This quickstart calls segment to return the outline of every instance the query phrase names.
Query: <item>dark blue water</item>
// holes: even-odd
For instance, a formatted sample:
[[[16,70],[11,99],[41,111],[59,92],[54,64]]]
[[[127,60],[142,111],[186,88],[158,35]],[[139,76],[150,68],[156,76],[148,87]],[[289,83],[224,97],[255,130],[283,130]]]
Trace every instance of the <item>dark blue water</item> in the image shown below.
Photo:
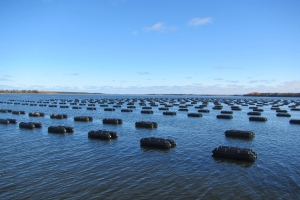
[[[0,125],[0,199],[39,199],[43,198],[64,199],[185,199],[300,199],[300,125],[290,124],[289,119],[300,119],[300,111],[291,111],[290,106],[299,104],[300,99],[284,98],[222,97],[178,96],[88,95],[8,95],[0,94],[0,109],[24,110],[26,115],[14,115],[10,113],[0,113],[0,118],[13,118],[21,122],[41,122],[44,128],[31,130],[20,129],[18,124]],[[255,162],[239,161],[212,157],[211,151],[221,145],[250,148],[258,152],[258,158]],[[156,137],[169,138],[176,141],[177,146],[169,150],[150,149],[140,147],[140,140],[144,137]],[[75,99],[82,100],[92,99],[103,101],[111,108],[119,102],[123,102],[122,107],[110,112],[105,110],[96,102],[96,110],[87,110],[87,104],[80,109],[73,109],[71,104]],[[115,140],[105,141],[88,139],[88,131],[101,129],[118,132],[119,137]],[[231,101],[233,105],[241,106],[242,111],[233,111],[233,119],[229,120],[215,118],[221,111],[212,109],[215,101],[220,102],[224,110],[231,110],[230,106],[223,101]],[[224,132],[229,129],[251,130],[256,134],[254,138],[246,140],[225,137]],[[187,104],[196,103],[188,107],[188,112],[178,111],[179,107],[175,105],[168,110],[177,112],[177,116],[166,116],[161,113],[165,112],[158,109],[163,101],[167,104]],[[268,118],[266,122],[251,122],[246,112],[253,111],[249,107],[262,104],[262,117]],[[72,126],[76,131],[72,134],[54,134],[48,133],[48,127],[59,125]],[[203,100],[209,102],[205,109],[209,109],[211,113],[202,113],[204,117],[198,118],[187,117],[187,113],[198,112],[196,106],[201,105]],[[144,100],[148,107],[150,98],[155,101],[158,107],[152,107],[154,114],[141,114],[140,100]],[[157,121],[158,129],[145,129],[135,128],[135,121]],[[279,105],[290,113],[292,117],[276,117],[276,110],[271,110],[271,103]],[[123,120],[123,125],[107,125],[102,123],[103,118],[119,118]],[[52,108],[48,106],[51,102],[61,102],[61,98],[68,101],[69,108]],[[73,117],[78,115],[92,116],[94,120],[90,122],[74,122]],[[133,98],[137,101],[133,104],[137,107],[130,113],[121,112]],[[68,114],[68,119],[51,119],[50,114]],[[29,117],[28,112],[45,112],[45,117]],[[35,101],[37,106],[22,105],[23,101]],[[254,105],[242,106],[242,101],[250,100]],[[39,104],[47,104],[46,108],[39,106]],[[38,101],[50,103],[37,103]]]

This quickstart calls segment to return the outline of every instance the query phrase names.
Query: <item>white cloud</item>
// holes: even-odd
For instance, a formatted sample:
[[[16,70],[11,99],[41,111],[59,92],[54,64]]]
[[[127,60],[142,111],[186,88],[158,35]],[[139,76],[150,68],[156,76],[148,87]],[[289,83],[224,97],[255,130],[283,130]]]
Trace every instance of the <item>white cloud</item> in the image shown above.
[[[238,84],[231,84],[225,85],[221,84],[213,85],[204,85],[200,84],[184,85],[177,85],[169,86],[165,85],[147,86],[138,85],[125,87],[114,86],[104,87],[100,87],[100,92],[107,93],[134,94],[194,94],[246,94],[254,91],[263,92],[299,92],[300,81],[289,81],[291,82],[286,82],[279,84],[275,86],[261,85],[257,85],[253,86]]]
[[[143,30],[146,31],[161,31],[165,29],[165,25],[164,27],[163,23],[159,23],[161,22],[157,23],[153,25],[148,27],[144,27]]]
[[[78,76],[80,74],[76,73],[71,73],[69,74],[64,74],[67,75],[74,76]]]
[[[137,35],[138,33],[138,31],[133,31],[132,33],[133,35]]]
[[[84,87],[83,85],[83,89],[88,90],[100,90],[100,87],[98,86],[85,85]]]
[[[5,75],[1,77],[0,76],[0,81],[12,81],[12,78],[11,80],[12,76],[10,75]]]
[[[264,83],[269,84],[276,81],[275,79],[270,79],[272,80],[252,80],[247,83]]]
[[[226,82],[235,83],[239,83],[239,81],[227,80],[226,81]]]
[[[177,27],[175,26],[165,26],[163,23],[159,22],[151,26],[145,27],[141,30],[148,32],[153,31],[162,32],[169,31],[173,31],[177,29]],[[135,34],[135,32],[132,33]]]
[[[299,93],[299,90],[300,80],[294,80],[296,81],[291,81],[285,82],[281,84],[276,86],[275,88],[280,92],[292,92]]]
[[[34,89],[48,91],[71,91],[75,92],[79,91],[86,92],[97,92],[111,94],[216,94],[220,95],[225,94],[245,94],[256,91],[261,93],[266,92],[283,92],[298,93],[299,91],[300,80],[296,80],[287,82],[278,83],[271,85],[265,83],[265,80],[257,80],[256,84],[248,84],[250,83],[241,84],[240,82],[236,83],[233,80],[231,83],[228,81],[223,79],[224,82],[229,84],[220,84],[210,85],[198,83],[186,85],[163,85],[165,84],[158,85],[146,86],[141,84],[131,85],[125,86],[124,82],[122,81],[113,86],[111,85],[86,85],[82,86],[68,85],[53,86],[33,85],[21,85],[17,86],[7,85],[0,85],[0,89],[18,89],[16,90],[27,89],[31,90]],[[269,80],[273,82],[273,79]],[[7,84],[12,82],[6,82]]]
[[[138,72],[139,75],[149,75],[151,73],[147,72]]]
[[[5,78],[0,78],[0,81],[12,81],[12,80]]]
[[[210,23],[212,22],[212,18],[208,17],[204,18],[195,18],[191,19],[188,23],[189,26],[199,26]]]
[[[75,86],[55,86],[51,88],[46,87],[47,91],[69,91],[73,92],[72,91],[76,92],[83,91],[82,88]]]
[[[257,80],[252,80],[247,83],[256,83],[260,81]]]

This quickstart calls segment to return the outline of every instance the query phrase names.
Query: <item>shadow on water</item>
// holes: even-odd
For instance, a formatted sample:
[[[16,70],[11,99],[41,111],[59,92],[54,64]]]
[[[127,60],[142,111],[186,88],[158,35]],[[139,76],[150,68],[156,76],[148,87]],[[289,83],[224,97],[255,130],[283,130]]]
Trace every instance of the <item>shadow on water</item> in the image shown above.
[[[49,135],[58,136],[59,137],[63,137],[67,135],[73,135],[73,133],[60,133],[48,132]]]
[[[231,136],[225,136],[225,140],[231,141],[229,140],[234,141],[251,141],[256,137],[250,138],[237,137]]]
[[[27,129],[25,129],[27,128],[19,128],[20,133],[21,132],[25,132],[23,133],[28,132],[28,133],[32,132],[36,133],[37,132],[42,132],[43,131],[42,128]]]
[[[149,131],[156,130],[156,128],[140,127],[135,127],[136,130],[148,130]]]
[[[140,145],[141,149],[145,152],[154,151],[166,153],[170,151],[170,149],[164,149],[156,147],[149,147]]]
[[[254,163],[255,162],[249,161],[238,160],[230,158],[214,157],[212,155],[213,160],[217,163],[221,163],[234,164],[242,167],[247,168],[251,167]]]
[[[94,142],[98,142],[97,141],[104,143],[102,144],[107,144],[111,143],[111,140],[113,139],[106,139],[96,138],[88,137],[89,140]],[[118,140],[116,139],[118,138],[114,139],[112,140]]]

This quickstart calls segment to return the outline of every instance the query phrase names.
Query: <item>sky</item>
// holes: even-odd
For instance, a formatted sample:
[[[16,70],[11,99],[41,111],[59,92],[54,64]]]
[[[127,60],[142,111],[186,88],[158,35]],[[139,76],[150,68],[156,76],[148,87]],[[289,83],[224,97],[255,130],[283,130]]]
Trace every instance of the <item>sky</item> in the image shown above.
[[[294,0],[147,0],[0,0],[0,89],[9,90],[32,90],[55,91],[95,92],[113,94],[243,94],[253,92],[300,92],[300,0]]]

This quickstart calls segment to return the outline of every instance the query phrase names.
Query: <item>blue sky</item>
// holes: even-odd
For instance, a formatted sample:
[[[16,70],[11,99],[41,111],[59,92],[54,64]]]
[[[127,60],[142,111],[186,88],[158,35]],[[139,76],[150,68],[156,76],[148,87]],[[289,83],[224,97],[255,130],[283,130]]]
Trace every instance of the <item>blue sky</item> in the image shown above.
[[[197,94],[243,94],[255,91],[260,92],[300,92],[300,0],[292,0],[192,0],[81,0],[1,0],[0,5],[0,89],[35,89],[40,90],[100,92],[114,94],[168,94],[172,93]]]

